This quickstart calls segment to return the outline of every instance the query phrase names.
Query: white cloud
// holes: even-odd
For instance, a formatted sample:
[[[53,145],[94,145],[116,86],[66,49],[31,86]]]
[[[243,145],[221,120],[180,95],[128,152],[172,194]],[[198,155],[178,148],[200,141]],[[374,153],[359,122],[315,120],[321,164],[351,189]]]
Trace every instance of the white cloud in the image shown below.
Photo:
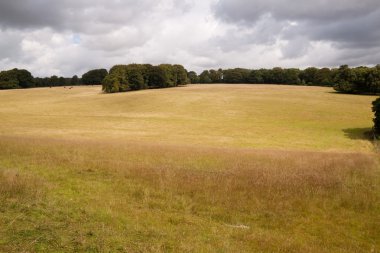
[[[15,67],[28,69],[36,76],[62,75],[66,76],[79,75],[90,69],[103,67],[108,68],[115,64],[126,63],[180,63],[190,70],[200,71],[206,68],[215,68],[240,67],[255,68],[280,66],[285,67],[334,66],[347,63],[352,65],[369,64],[376,64],[379,58],[380,29],[377,25],[380,21],[380,3],[376,0],[366,0],[359,2],[352,0],[338,0],[341,4],[333,4],[325,0],[308,1],[272,0],[188,0],[184,1],[162,0],[121,1],[117,0],[84,0],[40,1],[20,0],[21,1],[0,1],[0,69],[7,69]]]

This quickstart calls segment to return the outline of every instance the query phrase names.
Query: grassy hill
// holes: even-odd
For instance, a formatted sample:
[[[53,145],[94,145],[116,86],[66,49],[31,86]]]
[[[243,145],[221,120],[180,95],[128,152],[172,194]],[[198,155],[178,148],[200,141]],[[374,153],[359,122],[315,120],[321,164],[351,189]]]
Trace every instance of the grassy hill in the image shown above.
[[[0,91],[0,238],[0,252],[249,252],[377,252],[380,244],[380,171],[372,143],[363,136],[372,126],[371,102],[375,97],[336,94],[330,88],[264,85],[192,85],[187,87],[113,94],[102,94],[99,87],[50,88],[6,91]]]

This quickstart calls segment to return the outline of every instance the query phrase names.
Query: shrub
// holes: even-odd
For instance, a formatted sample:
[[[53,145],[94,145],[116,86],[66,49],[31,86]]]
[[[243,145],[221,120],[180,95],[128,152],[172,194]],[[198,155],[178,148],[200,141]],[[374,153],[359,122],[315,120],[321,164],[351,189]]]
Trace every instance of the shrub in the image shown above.
[[[380,133],[380,98],[377,98],[372,104],[372,111],[374,112],[374,116],[375,116],[373,120],[374,124],[374,130],[377,135],[379,135]]]

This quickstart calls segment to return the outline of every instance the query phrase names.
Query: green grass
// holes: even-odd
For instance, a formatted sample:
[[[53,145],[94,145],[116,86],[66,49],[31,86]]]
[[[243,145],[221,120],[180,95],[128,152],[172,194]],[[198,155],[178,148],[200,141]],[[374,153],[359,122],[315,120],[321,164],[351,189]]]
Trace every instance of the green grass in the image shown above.
[[[378,252],[380,243],[380,173],[377,154],[373,150],[372,144],[363,137],[363,132],[371,126],[370,96],[354,96],[331,93],[329,89],[312,87],[225,85],[219,86],[207,85],[109,95],[99,94],[99,87],[76,87],[70,91],[62,88],[6,91],[0,93],[0,252]]]

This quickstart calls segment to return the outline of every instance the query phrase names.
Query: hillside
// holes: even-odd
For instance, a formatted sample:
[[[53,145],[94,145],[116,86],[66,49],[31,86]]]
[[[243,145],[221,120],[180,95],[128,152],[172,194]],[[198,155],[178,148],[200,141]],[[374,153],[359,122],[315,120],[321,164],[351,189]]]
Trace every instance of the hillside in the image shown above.
[[[0,96],[0,117],[2,121],[0,128],[0,135],[32,136],[76,139],[81,138],[104,140],[151,142],[167,144],[224,147],[232,147],[309,150],[371,151],[372,146],[364,137],[363,133],[370,130],[372,126],[371,102],[376,98],[372,96],[359,96],[334,93],[331,88],[266,85],[191,85],[186,87],[157,90],[148,90],[109,95],[100,93],[100,87],[76,87],[72,89],[58,88],[46,88],[27,90],[1,91]]]
[[[0,91],[0,252],[376,252],[380,245],[380,173],[377,155],[371,143],[363,134],[373,126],[370,106],[373,96],[344,95],[332,92],[332,88],[261,85],[191,85],[184,87],[113,94],[101,94],[100,87],[48,88]]]

